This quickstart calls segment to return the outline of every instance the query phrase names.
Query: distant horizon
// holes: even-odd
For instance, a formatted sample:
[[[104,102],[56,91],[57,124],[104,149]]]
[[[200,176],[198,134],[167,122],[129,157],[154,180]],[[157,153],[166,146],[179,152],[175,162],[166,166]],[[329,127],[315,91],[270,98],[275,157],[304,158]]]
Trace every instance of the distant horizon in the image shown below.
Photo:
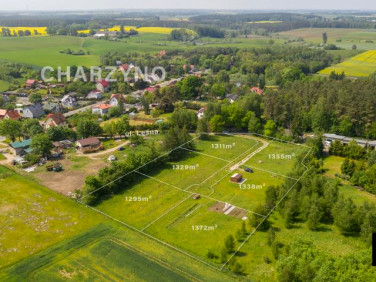
[[[261,2],[253,0],[219,0],[215,1],[203,0],[193,0],[182,2],[177,2],[174,0],[161,0],[157,2],[152,0],[146,0],[139,2],[124,0],[113,0],[110,4],[97,0],[67,0],[64,2],[48,2],[40,0],[21,0],[17,1],[11,0],[0,0],[1,12],[38,12],[57,11],[64,12],[99,11],[126,10],[130,11],[135,10],[167,10],[182,10],[239,11],[330,11],[347,11],[370,12],[376,11],[376,2],[371,2],[367,0],[359,0],[355,2],[350,0],[318,0],[314,1],[302,0],[286,0],[282,1],[276,0],[265,0]]]

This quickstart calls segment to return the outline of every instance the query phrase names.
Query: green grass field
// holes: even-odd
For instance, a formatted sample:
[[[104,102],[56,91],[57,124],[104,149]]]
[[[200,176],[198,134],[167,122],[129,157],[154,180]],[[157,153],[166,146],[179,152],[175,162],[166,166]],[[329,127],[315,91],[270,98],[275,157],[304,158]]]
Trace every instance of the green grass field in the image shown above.
[[[264,46],[268,44],[268,38],[247,38],[225,39],[215,39],[202,38],[199,43],[194,47],[192,43],[188,43],[168,40],[168,36],[164,34],[144,33],[119,42],[87,38],[63,36],[18,37],[0,37],[0,59],[38,66],[50,66],[55,67],[59,66],[64,67],[73,65],[90,66],[95,66],[100,63],[99,59],[100,55],[109,52],[123,52],[156,53],[162,50],[171,50],[191,48],[210,47],[226,47],[235,46],[240,48],[251,47]],[[83,50],[90,53],[87,55],[77,56],[59,53],[58,52],[69,48],[75,50]]]
[[[0,167],[0,217],[1,221],[0,232],[0,281],[43,281],[47,280],[60,281],[67,280],[80,281],[84,280],[97,281],[109,281],[127,279],[134,281],[154,280],[162,276],[168,281],[179,281],[205,279],[212,281],[232,281],[231,277],[224,273],[206,266],[196,260],[185,255],[137,232],[114,223],[111,219],[102,216],[69,199],[51,191],[33,181],[30,177],[17,174],[4,167]]]
[[[276,175],[280,174],[286,176],[294,167],[296,163],[297,156],[308,153],[309,147],[304,146],[297,144],[293,144],[276,141],[268,141],[269,145],[263,150],[247,162],[245,163],[244,167],[249,167],[262,170],[267,171]]]
[[[220,210],[216,212],[212,208],[217,204],[227,202],[243,210],[246,217],[258,205],[264,203],[265,195],[265,190],[268,186],[281,184],[284,180],[283,176],[276,175],[276,172],[287,174],[293,167],[295,159],[281,161],[275,160],[268,160],[268,154],[298,154],[309,151],[307,147],[273,141],[268,147],[255,155],[248,162],[254,159],[262,167],[250,173],[239,170],[228,171],[230,167],[247,157],[254,151],[261,147],[262,143],[259,138],[248,136],[239,136],[217,135],[204,140],[196,141],[195,152],[189,152],[186,158],[178,162],[169,163],[164,170],[148,174],[149,178],[140,177],[140,181],[130,189],[102,201],[96,208],[125,223],[133,226],[202,259],[219,266],[219,259],[210,260],[205,256],[210,251],[219,256],[225,238],[241,227],[242,218],[223,214]],[[242,189],[238,184],[230,182],[230,176],[238,171],[246,179],[244,183],[248,188]],[[141,197],[142,201],[131,202],[127,201],[127,197]],[[172,169],[171,165],[181,165],[189,169],[177,170]],[[194,230],[194,226],[207,226],[212,230]],[[196,200],[192,197],[195,193],[200,194],[202,198]],[[263,170],[262,168],[271,169],[272,173]],[[251,232],[251,227],[247,224],[247,228]],[[283,170],[278,169],[283,165]]]
[[[10,84],[9,82],[2,80],[0,80],[0,92],[3,91],[9,90],[8,89],[8,88]]]
[[[331,66],[323,70],[319,71],[319,74],[328,75],[332,72],[340,73],[344,72],[346,76],[355,77],[366,77],[376,72],[376,50],[372,50],[365,52],[355,56],[343,62],[333,66]]]
[[[0,166],[0,220],[1,224],[0,229],[1,234],[0,245],[0,268],[13,263],[25,257],[37,252],[71,236],[79,233],[99,223],[97,216],[90,212],[85,211],[74,202],[41,186],[37,183]]]
[[[351,49],[354,44],[357,45],[357,49],[362,50],[369,50],[376,49],[376,30],[361,29],[341,28],[302,28],[278,33],[272,36],[279,39],[290,40],[296,40],[299,38],[303,38],[305,41],[315,43],[315,44],[322,43],[322,35],[325,31],[327,33],[328,39],[327,43],[334,44],[339,47],[347,49]]]

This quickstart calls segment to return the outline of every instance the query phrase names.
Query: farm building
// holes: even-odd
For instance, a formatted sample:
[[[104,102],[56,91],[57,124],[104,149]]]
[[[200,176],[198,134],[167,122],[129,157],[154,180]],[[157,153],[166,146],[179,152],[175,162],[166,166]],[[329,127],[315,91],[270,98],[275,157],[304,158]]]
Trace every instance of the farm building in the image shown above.
[[[12,153],[13,153],[17,156],[24,155],[31,152],[31,148],[30,147],[31,143],[31,139],[26,139],[28,140],[19,141],[11,143],[9,145],[11,149]]]
[[[72,142],[68,140],[61,140],[63,141],[59,141],[53,142],[53,145],[55,150],[60,150],[70,148],[74,147],[73,146]]]
[[[373,151],[376,147],[376,140],[374,141],[365,140],[361,139],[355,139],[348,137],[340,135],[328,133],[326,133],[322,136],[325,147],[329,148],[330,146],[333,141],[338,141],[342,143],[343,145],[347,145],[352,141],[354,140],[359,146],[372,149]]]
[[[77,150],[78,150],[84,153],[91,152],[99,150],[102,146],[101,141],[96,137],[89,137],[89,138],[78,140],[77,139],[76,146]]]
[[[241,182],[243,178],[241,174],[239,173],[235,173],[235,174],[231,176],[230,181],[235,183],[239,183]]]

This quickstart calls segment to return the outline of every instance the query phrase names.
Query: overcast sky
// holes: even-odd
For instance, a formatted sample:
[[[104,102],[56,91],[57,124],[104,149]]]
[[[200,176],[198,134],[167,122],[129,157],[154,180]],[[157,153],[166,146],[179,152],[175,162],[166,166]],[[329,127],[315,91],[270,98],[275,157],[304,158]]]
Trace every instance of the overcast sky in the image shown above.
[[[376,0],[283,0],[185,0],[141,0],[137,1],[133,0],[46,0],[0,0],[0,11],[9,10],[85,10],[108,9],[244,9],[248,10],[259,9],[317,9],[321,10],[328,9],[341,9],[364,10],[376,10]]]

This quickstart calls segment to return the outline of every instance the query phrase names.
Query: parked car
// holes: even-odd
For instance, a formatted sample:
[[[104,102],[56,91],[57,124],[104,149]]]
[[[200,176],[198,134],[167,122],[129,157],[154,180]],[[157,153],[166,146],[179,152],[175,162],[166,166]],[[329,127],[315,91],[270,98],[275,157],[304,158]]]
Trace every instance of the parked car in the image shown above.
[[[119,146],[118,151],[122,151],[126,149],[124,147],[120,147]]]
[[[245,167],[247,168],[244,168],[245,173],[246,172],[253,173],[253,170],[251,168]]]

